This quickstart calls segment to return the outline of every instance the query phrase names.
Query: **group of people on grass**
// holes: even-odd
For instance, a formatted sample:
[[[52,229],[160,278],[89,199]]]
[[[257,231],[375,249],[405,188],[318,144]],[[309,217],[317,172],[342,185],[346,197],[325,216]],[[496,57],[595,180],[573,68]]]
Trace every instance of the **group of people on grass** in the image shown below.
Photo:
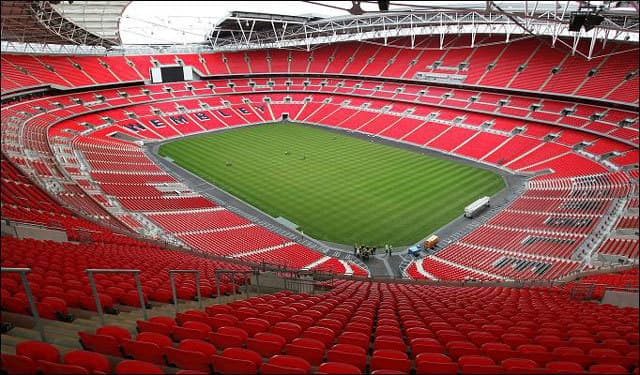
[[[364,245],[354,244],[354,255],[359,258],[363,260],[368,260],[371,255],[375,255],[377,249],[378,248]],[[391,255],[392,251],[392,248],[389,244],[384,245],[385,255]]]

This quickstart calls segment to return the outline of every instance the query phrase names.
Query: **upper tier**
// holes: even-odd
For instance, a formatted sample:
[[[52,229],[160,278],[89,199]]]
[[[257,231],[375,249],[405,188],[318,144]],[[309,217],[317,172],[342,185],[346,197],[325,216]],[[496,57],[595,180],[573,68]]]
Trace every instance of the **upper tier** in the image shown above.
[[[192,66],[200,76],[213,77],[224,75],[270,74],[321,74],[418,80],[419,73],[434,73],[458,76],[460,84],[481,87],[499,88],[532,93],[541,92],[577,97],[584,97],[637,105],[639,84],[637,44],[609,42],[604,46],[597,41],[594,52],[596,56],[610,55],[588,61],[578,54],[572,56],[569,49],[559,44],[553,49],[548,38],[523,38],[504,44],[498,36],[476,36],[476,48],[458,47],[469,43],[469,35],[446,35],[443,50],[438,49],[439,37],[426,36],[417,39],[412,50],[409,38],[394,40],[387,46],[373,42],[353,42],[327,45],[311,51],[265,50],[199,54],[176,54],[145,56],[60,56],[2,55],[2,92],[6,93],[26,87],[34,87],[51,84],[60,87],[81,87],[115,83],[149,80],[149,70],[154,64],[169,65],[181,64]],[[578,51],[587,52],[590,40],[584,39],[578,47]]]

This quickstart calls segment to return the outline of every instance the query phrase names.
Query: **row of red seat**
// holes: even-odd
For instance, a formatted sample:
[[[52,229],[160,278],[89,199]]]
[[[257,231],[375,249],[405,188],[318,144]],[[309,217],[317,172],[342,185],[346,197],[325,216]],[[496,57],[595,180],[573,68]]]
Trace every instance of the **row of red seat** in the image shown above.
[[[606,64],[600,65],[600,59],[587,60],[558,45],[550,50],[545,41],[526,38],[505,43],[495,40],[486,45],[481,43],[471,47],[443,51],[437,48],[424,50],[408,48],[409,38],[399,41],[405,48],[380,46],[376,48],[356,42],[344,43],[321,47],[310,52],[269,50],[188,55],[73,57],[14,55],[3,55],[3,79],[5,90],[15,89],[21,86],[35,86],[46,83],[69,87],[83,87],[108,82],[140,81],[146,77],[154,61],[174,65],[179,59],[185,64],[191,64],[203,75],[247,74],[256,73],[314,73],[341,74],[376,77],[381,76],[411,79],[419,72],[454,73],[465,76],[466,84],[578,95],[633,103],[636,99],[627,89],[639,86],[637,74],[628,79],[627,74],[637,70],[637,65],[628,58],[633,52],[632,44],[608,43],[600,53],[606,54],[616,50],[617,54],[607,57]],[[437,46],[438,37],[427,37],[419,43]],[[446,36],[460,41],[469,39],[470,35]],[[439,61],[445,69],[433,67],[434,61]],[[595,75],[586,73],[597,67]],[[496,39],[490,36],[481,36],[481,39]],[[552,73],[552,68],[558,68],[558,73]],[[462,61],[466,66],[460,69]]]

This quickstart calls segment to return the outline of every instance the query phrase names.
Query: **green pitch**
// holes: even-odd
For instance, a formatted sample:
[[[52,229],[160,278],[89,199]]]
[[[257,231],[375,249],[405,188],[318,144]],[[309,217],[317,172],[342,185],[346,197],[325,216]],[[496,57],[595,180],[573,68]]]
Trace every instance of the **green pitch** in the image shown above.
[[[255,126],[179,140],[160,146],[159,155],[171,157],[178,164],[241,199],[276,217],[281,216],[297,224],[306,234],[318,239],[351,245],[355,243],[382,246],[386,243],[397,246],[413,244],[462,214],[464,207],[482,196],[495,194],[504,187],[503,179],[493,172],[446,160],[338,134],[317,127],[289,123]]]

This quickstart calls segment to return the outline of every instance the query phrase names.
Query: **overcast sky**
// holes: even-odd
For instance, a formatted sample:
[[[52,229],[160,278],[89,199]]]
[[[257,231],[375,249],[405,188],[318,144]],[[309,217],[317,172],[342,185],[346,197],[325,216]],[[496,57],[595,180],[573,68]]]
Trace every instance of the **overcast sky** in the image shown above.
[[[345,11],[298,1],[182,1],[178,3],[170,1],[133,1],[126,9],[120,22],[121,37],[124,44],[147,43],[151,41],[159,43],[187,43],[202,42],[207,32],[220,20],[231,11],[247,11],[288,15],[307,15],[311,14],[326,17],[348,15]],[[323,1],[326,3],[348,9],[352,6],[350,1]],[[373,11],[377,10],[377,4],[363,4],[363,9]]]
[[[350,14],[345,10],[331,8],[336,7],[348,10],[352,5],[351,1],[314,1],[333,7],[324,6],[301,1],[133,1],[125,10],[120,21],[120,34],[123,44],[145,44],[149,43],[164,44],[183,44],[204,42],[206,34],[222,19],[231,11],[247,11],[286,15],[311,15],[325,17],[343,16]],[[440,1],[392,0],[391,10],[405,8],[407,4],[416,5],[456,7],[469,6],[484,7],[486,1]],[[496,1],[506,11],[514,8],[524,8],[524,1]],[[556,1],[531,1],[528,6],[533,7],[535,3],[538,10],[547,7],[556,7]],[[362,9],[366,11],[378,11],[377,1],[361,2]],[[562,7],[566,1],[559,1]],[[596,0],[591,3],[601,3]],[[578,4],[573,1],[569,3]]]

